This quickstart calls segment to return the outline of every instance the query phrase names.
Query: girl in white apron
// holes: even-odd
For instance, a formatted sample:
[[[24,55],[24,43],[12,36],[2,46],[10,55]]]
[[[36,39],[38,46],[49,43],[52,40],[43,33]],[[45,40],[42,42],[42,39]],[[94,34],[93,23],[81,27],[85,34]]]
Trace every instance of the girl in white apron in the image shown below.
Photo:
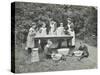
[[[74,48],[75,44],[75,33],[72,27],[71,30],[68,31],[71,36],[73,36],[71,43],[71,44]]]
[[[47,35],[47,30],[46,25],[43,21],[43,24],[41,28],[39,30],[40,36],[44,36]]]
[[[32,49],[35,47],[34,38],[36,34],[36,29],[35,31],[36,25],[36,23],[32,23],[33,25],[29,30],[28,36],[27,36],[26,49],[28,52],[27,60],[26,63],[30,64],[31,62],[31,61],[32,55],[31,57]]]
[[[64,35],[65,34],[64,31],[63,23],[60,23],[60,26],[57,28],[56,33],[57,31],[57,35]]]
[[[56,35],[56,26],[57,28],[56,22],[52,21],[50,23],[50,28],[49,35]]]
[[[29,30],[29,32],[27,38],[27,42],[26,47],[29,48],[34,48],[35,44],[34,46],[34,38],[36,34],[36,30],[35,29],[36,25],[32,26]]]
[[[43,22],[42,26],[39,30],[39,36],[46,36],[47,35],[47,31],[46,24]],[[44,47],[46,44],[46,40],[44,39],[40,40],[39,39],[39,43],[42,50],[40,51],[43,52],[44,51]]]
[[[68,25],[67,23],[68,31],[70,31],[72,27],[73,28],[74,28],[74,24],[72,23],[70,19],[68,19]]]
[[[71,36],[73,36],[71,44],[74,48],[75,44],[75,34],[74,29],[74,25],[71,19],[72,18],[68,18],[67,20],[68,24],[67,23],[68,30],[67,30]]]
[[[63,23],[60,23],[60,26],[57,28],[56,33],[57,31],[57,36],[65,35],[65,31],[64,33],[65,30],[63,26]],[[61,48],[62,42],[64,40],[60,39],[58,41],[58,48]]]

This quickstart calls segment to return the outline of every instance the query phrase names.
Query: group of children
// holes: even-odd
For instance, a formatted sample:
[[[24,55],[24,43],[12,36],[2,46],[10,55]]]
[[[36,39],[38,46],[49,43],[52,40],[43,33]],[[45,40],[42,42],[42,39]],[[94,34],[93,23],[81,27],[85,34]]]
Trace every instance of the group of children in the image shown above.
[[[32,23],[33,26],[29,29],[29,32],[27,37],[27,41],[26,48],[28,51],[28,53],[31,53],[32,49],[35,47],[34,38],[36,35],[43,36],[48,35],[52,35],[50,36],[55,35],[69,35],[73,36],[72,41],[70,42],[72,46],[76,47],[75,46],[75,38],[74,25],[71,19],[72,18],[68,18],[67,20],[68,24],[64,27],[63,23],[59,23],[61,24],[57,27],[57,23],[54,21],[50,21],[50,24],[49,27],[50,25],[50,29],[47,35],[47,31],[46,24],[47,23],[43,22],[41,27],[37,30],[36,27],[37,29],[36,24],[37,23]],[[54,40],[47,39],[49,40],[39,40],[39,43],[42,49],[46,56],[47,57],[49,55],[51,55],[52,58],[54,56],[50,54],[54,54],[52,50],[50,50],[57,47],[59,47],[55,44],[61,40],[58,41]],[[80,59],[83,58],[82,56]]]

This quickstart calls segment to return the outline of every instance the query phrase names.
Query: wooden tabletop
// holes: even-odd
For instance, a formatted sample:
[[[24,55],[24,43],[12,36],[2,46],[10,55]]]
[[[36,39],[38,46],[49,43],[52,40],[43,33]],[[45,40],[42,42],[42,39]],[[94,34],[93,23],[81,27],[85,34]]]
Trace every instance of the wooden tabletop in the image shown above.
[[[73,38],[73,36],[69,35],[49,35],[43,36],[37,35],[39,36],[35,36],[34,39],[48,39],[61,38],[67,38],[65,39],[69,38]]]

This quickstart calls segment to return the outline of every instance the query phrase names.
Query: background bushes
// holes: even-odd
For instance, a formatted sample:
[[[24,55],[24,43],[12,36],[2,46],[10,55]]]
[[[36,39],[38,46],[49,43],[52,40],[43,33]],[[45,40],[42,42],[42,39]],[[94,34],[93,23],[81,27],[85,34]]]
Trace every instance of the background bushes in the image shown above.
[[[95,7],[90,6],[90,7],[85,6],[81,6],[67,5],[50,4],[33,3],[20,2],[16,2],[15,11],[15,27],[16,27],[15,31],[16,39],[16,44],[18,44],[25,43],[26,41],[27,36],[29,28],[31,27],[31,23],[34,22],[36,22],[38,27],[40,27],[41,23],[41,21],[44,21],[47,25],[48,27],[49,25],[49,21],[51,18],[57,22],[57,26],[59,26],[59,23],[62,22],[63,22],[65,27],[67,24],[67,18],[70,17],[71,17],[73,22],[75,26],[75,28],[76,38],[79,39],[86,41],[88,42],[86,43],[91,43],[91,45],[95,45],[96,47],[97,43],[97,8]],[[95,41],[95,43],[92,42]]]

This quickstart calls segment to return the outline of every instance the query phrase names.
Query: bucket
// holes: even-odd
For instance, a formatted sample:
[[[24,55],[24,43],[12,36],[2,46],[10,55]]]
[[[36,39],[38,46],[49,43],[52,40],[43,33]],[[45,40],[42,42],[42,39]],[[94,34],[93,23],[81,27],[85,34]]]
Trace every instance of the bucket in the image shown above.
[[[59,53],[63,55],[68,55],[70,49],[68,48],[60,48],[62,49],[58,49],[58,53]]]

